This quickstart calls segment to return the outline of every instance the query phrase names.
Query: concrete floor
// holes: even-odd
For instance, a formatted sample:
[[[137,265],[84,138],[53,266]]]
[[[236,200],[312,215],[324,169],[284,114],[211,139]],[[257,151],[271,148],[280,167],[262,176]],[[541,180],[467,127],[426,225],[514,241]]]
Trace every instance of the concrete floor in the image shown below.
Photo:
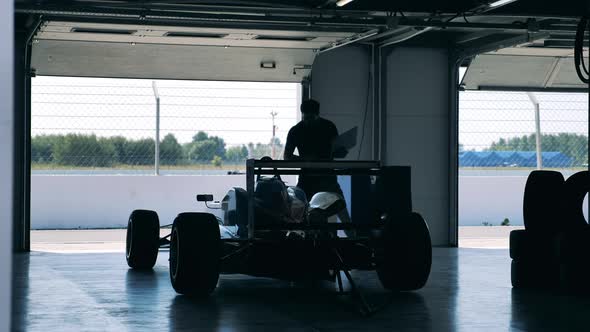
[[[239,275],[222,276],[218,288],[208,300],[195,300],[176,295],[169,282],[167,263],[168,253],[161,250],[154,272],[138,272],[127,269],[123,253],[94,253],[72,254],[35,252],[15,255],[15,272],[13,326],[15,331],[336,331],[559,331],[588,331],[590,327],[590,299],[547,292],[516,291],[510,287],[510,261],[507,250],[481,249],[458,249],[436,248],[434,252],[432,272],[426,287],[416,292],[391,294],[381,288],[373,272],[354,273],[369,302],[382,310],[367,319],[358,313],[350,296],[338,295],[333,284],[328,283],[310,286],[292,284],[285,282]]]
[[[520,229],[524,229],[524,226],[459,226],[459,247],[464,248],[474,248],[497,249],[509,249],[509,235],[512,230]]]
[[[94,229],[92,230],[35,230],[31,231],[31,247],[33,251],[37,251],[59,253],[85,253],[124,252],[125,248],[125,229]],[[459,228],[459,246],[465,248],[474,248],[505,249],[509,248],[509,232],[515,229],[523,229],[523,227],[501,226],[463,226]],[[170,229],[161,229],[161,236],[169,233]]]

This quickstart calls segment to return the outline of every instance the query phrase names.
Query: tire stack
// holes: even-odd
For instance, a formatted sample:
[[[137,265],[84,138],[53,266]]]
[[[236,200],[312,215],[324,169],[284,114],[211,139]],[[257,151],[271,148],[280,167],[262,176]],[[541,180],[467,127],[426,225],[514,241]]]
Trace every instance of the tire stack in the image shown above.
[[[583,171],[574,174],[565,181],[565,199],[563,205],[565,214],[571,229],[569,229],[559,235],[557,241],[557,255],[560,262],[560,284],[563,289],[567,291],[590,290],[590,226],[584,217],[583,210],[588,206],[584,207],[584,199],[586,195],[590,190],[590,175],[588,171]]]
[[[590,228],[583,215],[583,201],[590,184],[587,171],[580,172],[573,175],[565,181],[561,173],[553,171],[533,171],[527,179],[523,204],[523,211],[525,230],[515,230],[510,233],[510,255],[512,259],[511,272],[512,285],[516,288],[540,288],[549,289],[553,288],[576,289],[587,287],[590,268],[586,262],[590,254]]]

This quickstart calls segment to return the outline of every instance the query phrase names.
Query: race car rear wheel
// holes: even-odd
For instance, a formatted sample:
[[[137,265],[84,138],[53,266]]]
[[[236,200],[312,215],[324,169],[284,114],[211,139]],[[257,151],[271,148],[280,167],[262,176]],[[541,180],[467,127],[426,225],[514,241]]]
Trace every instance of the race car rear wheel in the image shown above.
[[[220,254],[221,244],[219,226],[217,220],[214,215],[207,213],[181,213],[174,220],[171,237],[169,266],[171,283],[176,292],[180,294],[195,296],[207,296],[216,288],[219,276]]]
[[[423,218],[417,213],[412,213],[404,218],[388,219],[375,249],[375,256],[376,270],[383,287],[390,290],[403,291],[415,290],[423,287],[428,279],[430,273],[432,258],[432,251],[431,240],[429,230],[427,225]]]
[[[126,259],[129,267],[136,269],[151,269],[155,264],[157,258],[159,247],[159,220],[156,212],[149,210],[134,210],[129,217],[126,236]]]

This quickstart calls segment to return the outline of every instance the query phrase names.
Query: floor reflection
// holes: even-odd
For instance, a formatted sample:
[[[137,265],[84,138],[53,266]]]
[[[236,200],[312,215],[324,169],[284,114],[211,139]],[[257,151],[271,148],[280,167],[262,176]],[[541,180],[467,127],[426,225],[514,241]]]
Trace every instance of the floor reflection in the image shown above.
[[[524,331],[590,331],[590,317],[588,314],[590,307],[588,295],[571,295],[560,293],[555,290],[538,290],[512,289],[511,296],[511,328]]]
[[[15,254],[13,257],[13,263],[12,272],[13,276],[12,285],[12,331],[22,331],[26,330],[29,304],[28,306],[28,296],[30,292],[29,281],[29,276],[30,258],[29,254]]]
[[[223,275],[217,288],[210,298],[198,299],[177,295],[170,284],[166,255],[161,255],[153,271],[135,271],[128,268],[123,254],[66,254],[34,253],[14,256],[13,325],[15,331],[209,331],[362,331],[478,331],[482,330],[503,331],[512,330],[535,331],[556,330],[587,331],[590,324],[590,298],[539,291],[516,291],[510,287],[510,259],[506,250],[445,249],[438,248],[434,250],[432,272],[426,287],[416,292],[392,293],[384,290],[374,272],[354,272],[353,276],[368,302],[376,311],[371,317],[364,317],[358,310],[357,303],[350,293],[340,294],[334,283],[326,282],[303,284],[237,275]],[[350,285],[345,283],[345,290],[350,292]]]
[[[185,331],[193,330],[197,328],[204,329],[211,331],[220,331],[224,330],[220,316],[219,306],[215,297],[201,298],[193,298],[176,294],[173,298],[169,307],[169,331]],[[230,326],[230,322],[226,321],[226,326]]]

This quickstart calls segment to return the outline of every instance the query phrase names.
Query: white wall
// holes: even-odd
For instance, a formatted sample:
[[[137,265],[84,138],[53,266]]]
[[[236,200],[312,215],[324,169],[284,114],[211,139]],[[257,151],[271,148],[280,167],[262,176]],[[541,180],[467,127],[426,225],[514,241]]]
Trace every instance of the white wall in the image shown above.
[[[154,209],[159,213],[162,224],[171,222],[178,213],[184,211],[207,211],[203,205],[195,201],[196,192],[214,193],[216,199],[221,199],[228,189],[233,186],[244,186],[246,179],[242,176],[58,176],[37,175],[32,177],[32,208],[31,212],[33,229],[117,227],[125,227],[129,213],[136,208]],[[504,218],[509,218],[512,225],[522,225],[522,202],[527,175],[514,176],[506,175],[484,176],[459,176],[459,221],[461,226],[472,225],[480,226],[485,221],[498,226]],[[344,176],[341,185],[350,207],[349,183]],[[283,177],[291,184],[295,183],[294,177]],[[218,213],[220,210],[209,211]]]
[[[370,76],[370,53],[367,46],[346,46],[319,55],[314,61],[312,73],[312,98],[320,102],[320,115],[334,122],[341,133],[357,125],[359,130],[356,147],[350,151],[346,159],[355,160],[370,160],[372,149],[372,87],[368,85]],[[366,113],[364,132],[364,137],[360,159],[358,148],[361,140],[363,119]],[[367,93],[369,93],[369,99],[367,105]]]
[[[523,225],[523,218],[522,205],[525,185],[527,178],[526,176],[459,176],[459,222],[460,226],[481,226],[483,222],[488,222],[498,226],[505,218],[509,218],[511,225]]]
[[[13,14],[13,1],[0,1],[0,42],[2,50],[0,54],[0,156],[0,179],[2,179],[0,189],[0,308],[0,331],[10,331],[11,284],[12,232],[12,214],[13,150],[13,85]]]
[[[196,201],[196,193],[212,193],[216,200],[221,200],[229,188],[235,186],[245,187],[245,176],[84,176],[51,176],[33,175],[31,182],[31,225],[33,229],[108,227],[126,227],[130,212],[135,209],[150,209],[158,212],[161,225],[172,223],[173,219],[179,212],[194,211],[206,211],[204,204]]]
[[[507,217],[510,221],[510,225],[523,225],[523,213],[522,209],[524,192],[527,176],[459,176],[459,226],[481,226],[483,222],[487,222],[497,226]],[[584,210],[587,221],[588,219],[588,198],[587,196],[584,205]],[[567,172],[566,177],[571,174]]]
[[[33,229],[126,227],[129,215],[133,209],[150,209],[158,212],[161,225],[170,224],[178,213],[192,211],[208,211],[220,215],[220,210],[208,210],[203,203],[196,201],[196,193],[212,193],[216,200],[221,200],[230,188],[236,186],[245,188],[245,175],[219,176],[57,176],[33,175],[31,181],[31,225]],[[290,185],[295,185],[295,179],[291,176],[286,176],[282,178]]]
[[[444,49],[404,48],[393,48],[383,61],[385,65],[385,96],[386,118],[385,163],[391,165],[409,165],[412,169],[412,190],[413,210],[423,215],[430,228],[433,245],[447,245],[449,241],[449,219],[450,214],[449,191],[450,154],[449,146],[450,128],[448,55]]]

